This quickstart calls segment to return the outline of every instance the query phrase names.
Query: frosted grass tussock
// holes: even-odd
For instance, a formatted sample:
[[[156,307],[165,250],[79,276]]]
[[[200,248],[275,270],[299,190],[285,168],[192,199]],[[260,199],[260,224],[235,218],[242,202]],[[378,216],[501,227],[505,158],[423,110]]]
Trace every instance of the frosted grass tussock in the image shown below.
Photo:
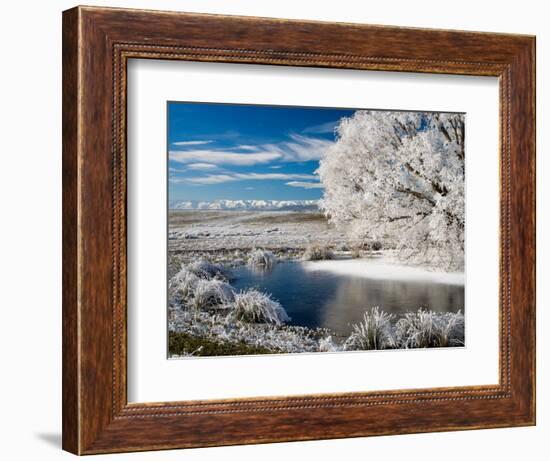
[[[230,303],[234,302],[235,296],[234,291],[230,285],[220,280],[209,280],[199,279],[193,292],[192,296],[189,301],[191,307],[196,310],[222,309],[226,309],[230,307]]]
[[[280,325],[289,321],[290,319],[285,310],[280,303],[272,299],[270,295],[254,289],[249,289],[235,294],[235,298],[232,307],[232,315],[239,320],[251,323],[267,323],[276,325]]]
[[[205,280],[217,279],[226,281],[230,279],[229,275],[223,267],[223,266],[212,263],[204,259],[202,259],[189,265],[186,269],[198,277]]]
[[[307,261],[330,260],[334,258],[334,254],[330,247],[316,243],[308,246],[304,252],[303,259]]]
[[[428,343],[433,347],[447,347],[464,345],[464,317],[462,313],[437,313],[421,310],[407,314],[395,323],[395,317],[376,308],[366,312],[363,323],[355,325],[351,334],[343,343],[334,341],[329,330],[320,328],[312,329],[306,327],[269,323],[255,323],[238,319],[231,310],[215,310],[195,311],[188,309],[177,309],[171,308],[169,312],[169,331],[180,332],[224,344],[246,344],[267,349],[274,353],[333,352],[427,347]],[[431,333],[426,335],[419,334],[423,331]],[[195,355],[201,355],[199,350]]]
[[[260,249],[254,249],[251,253],[248,259],[248,265],[253,266],[258,266],[267,268],[272,266],[276,261],[276,257],[272,252]]]
[[[393,315],[379,310],[379,307],[374,307],[369,311],[365,312],[363,316],[363,321],[358,324],[354,324],[352,328],[352,332],[344,344],[345,350],[373,350],[386,349],[395,347],[395,341],[392,326]]]
[[[460,311],[456,313],[437,313],[419,308],[418,312],[412,312],[408,313],[395,324],[395,333],[398,347],[403,348],[451,347],[464,345],[464,316]]]
[[[169,295],[169,299],[176,304],[179,305],[185,302],[194,295],[195,290],[200,279],[196,275],[185,268],[183,268],[170,279],[168,289]]]
[[[330,336],[322,337],[319,340],[319,352],[336,352],[340,350],[338,346],[333,342],[332,336],[328,335]]]

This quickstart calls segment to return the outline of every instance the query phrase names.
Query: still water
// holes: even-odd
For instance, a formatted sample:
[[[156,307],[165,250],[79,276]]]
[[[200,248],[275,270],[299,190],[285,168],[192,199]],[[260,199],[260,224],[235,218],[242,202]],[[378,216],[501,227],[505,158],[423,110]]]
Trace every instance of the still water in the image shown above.
[[[345,271],[349,266],[340,265],[338,261],[331,262],[289,262],[275,264],[270,270],[261,270],[247,266],[238,267],[232,271],[234,279],[231,283],[237,290],[256,288],[271,295],[283,305],[291,319],[291,324],[305,326],[312,328],[321,327],[329,328],[338,335],[345,336],[349,334],[352,324],[361,322],[364,311],[378,305],[381,310],[398,315],[410,311],[415,311],[421,307],[440,312],[449,312],[464,311],[464,284],[452,279],[433,277],[426,271],[420,276],[400,266],[385,266],[361,262],[357,270]]]

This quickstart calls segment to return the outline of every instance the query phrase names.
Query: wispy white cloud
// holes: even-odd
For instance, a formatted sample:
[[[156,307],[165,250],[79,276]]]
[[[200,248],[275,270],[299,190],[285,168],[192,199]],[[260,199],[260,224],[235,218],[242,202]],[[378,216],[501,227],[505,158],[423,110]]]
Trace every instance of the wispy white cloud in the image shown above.
[[[230,146],[232,147],[227,147],[227,150],[246,151],[255,151],[259,148],[258,147],[257,145],[253,145],[241,144],[242,145]]]
[[[186,183],[187,182],[185,178],[173,177],[169,177],[168,181],[171,183],[176,184]]]
[[[332,141],[296,134],[290,134],[290,140],[268,144],[261,144],[256,146],[244,145],[220,149],[210,149],[170,150],[169,155],[170,160],[182,163],[201,163],[222,164],[242,166],[249,166],[257,164],[268,163],[272,161],[299,162],[321,159],[325,152],[331,145]]]
[[[267,145],[272,149],[278,152],[280,152],[282,160],[289,162],[298,162],[314,160],[318,160],[322,158],[325,152],[334,142],[328,140],[296,134],[290,135],[291,140],[282,142],[277,144]]]
[[[209,163],[191,163],[186,165],[187,170],[188,169],[195,170],[209,170],[218,169],[217,165]],[[176,170],[180,172],[186,170]]]
[[[324,187],[320,184],[322,183],[314,182],[293,181],[292,181],[285,183],[285,184],[292,187],[297,187],[307,189],[322,188]]]
[[[183,182],[193,184],[216,184],[239,181],[252,180],[312,180],[317,179],[317,176],[309,174],[291,174],[269,173],[229,173],[225,174],[210,174],[205,176],[184,178],[173,178],[175,183],[181,183]]]
[[[268,168],[273,169],[280,169],[283,167],[280,165],[271,165],[273,166],[269,166]]]
[[[178,183],[201,184],[218,184],[227,182],[238,181],[230,174],[218,174],[216,175],[211,175],[195,177],[182,178],[178,178]]]
[[[212,143],[210,142],[214,142],[210,140],[198,140],[194,141],[181,141],[173,142],[170,144],[177,146],[185,146],[202,145]]]
[[[311,126],[306,128],[301,132],[311,134],[316,134],[333,133],[336,127],[339,123],[339,120],[331,121],[317,125]]]
[[[218,169],[216,165],[205,163],[195,163],[191,164],[187,164],[182,168],[177,168],[169,167],[168,171],[172,174],[188,173],[190,170],[209,171],[211,172]]]
[[[225,164],[243,166],[249,166],[257,164],[266,163],[280,158],[280,154],[276,152],[257,152],[245,153],[229,152],[222,150],[202,150],[177,151],[170,151],[169,156],[170,160],[182,163],[206,162],[214,164]]]

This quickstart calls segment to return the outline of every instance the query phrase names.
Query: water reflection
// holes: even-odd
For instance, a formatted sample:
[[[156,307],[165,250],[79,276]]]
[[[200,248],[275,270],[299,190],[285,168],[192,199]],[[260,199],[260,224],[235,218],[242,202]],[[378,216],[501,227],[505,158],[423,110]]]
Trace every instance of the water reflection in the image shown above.
[[[423,307],[440,312],[455,312],[460,309],[464,311],[464,286],[422,281],[392,280],[379,280],[321,271],[305,271],[301,263],[279,263],[266,270],[260,270],[248,266],[235,268],[233,284],[237,290],[253,287],[272,294],[274,298],[279,300],[292,318],[292,324],[314,327],[327,327],[339,334],[346,335],[350,332],[351,324],[359,322],[362,318],[364,311],[373,306],[378,306],[389,313],[400,314]]]
[[[247,266],[247,270],[251,273],[260,278],[266,276],[270,275],[273,271],[275,264],[268,264],[264,265],[253,265]]]
[[[320,311],[319,323],[338,332],[345,333],[349,332],[350,324],[361,322],[364,311],[376,305],[386,311],[397,315],[416,310],[421,307],[440,312],[463,310],[464,302],[464,290],[462,286],[427,283],[423,282],[408,282],[356,278],[340,281],[337,285],[335,294],[325,302]]]

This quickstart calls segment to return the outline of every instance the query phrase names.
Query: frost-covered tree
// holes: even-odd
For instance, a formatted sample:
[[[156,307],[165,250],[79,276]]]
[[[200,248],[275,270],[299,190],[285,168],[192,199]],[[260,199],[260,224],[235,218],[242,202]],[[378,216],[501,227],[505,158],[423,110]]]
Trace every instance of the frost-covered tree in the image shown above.
[[[445,269],[462,270],[464,263],[464,238],[465,218],[464,195],[464,118],[461,114],[377,111],[356,111],[352,117],[342,119],[337,129],[337,140],[325,153],[318,171],[325,191],[320,206],[332,222],[349,227],[355,238],[380,240],[398,249],[400,257],[437,266]]]

